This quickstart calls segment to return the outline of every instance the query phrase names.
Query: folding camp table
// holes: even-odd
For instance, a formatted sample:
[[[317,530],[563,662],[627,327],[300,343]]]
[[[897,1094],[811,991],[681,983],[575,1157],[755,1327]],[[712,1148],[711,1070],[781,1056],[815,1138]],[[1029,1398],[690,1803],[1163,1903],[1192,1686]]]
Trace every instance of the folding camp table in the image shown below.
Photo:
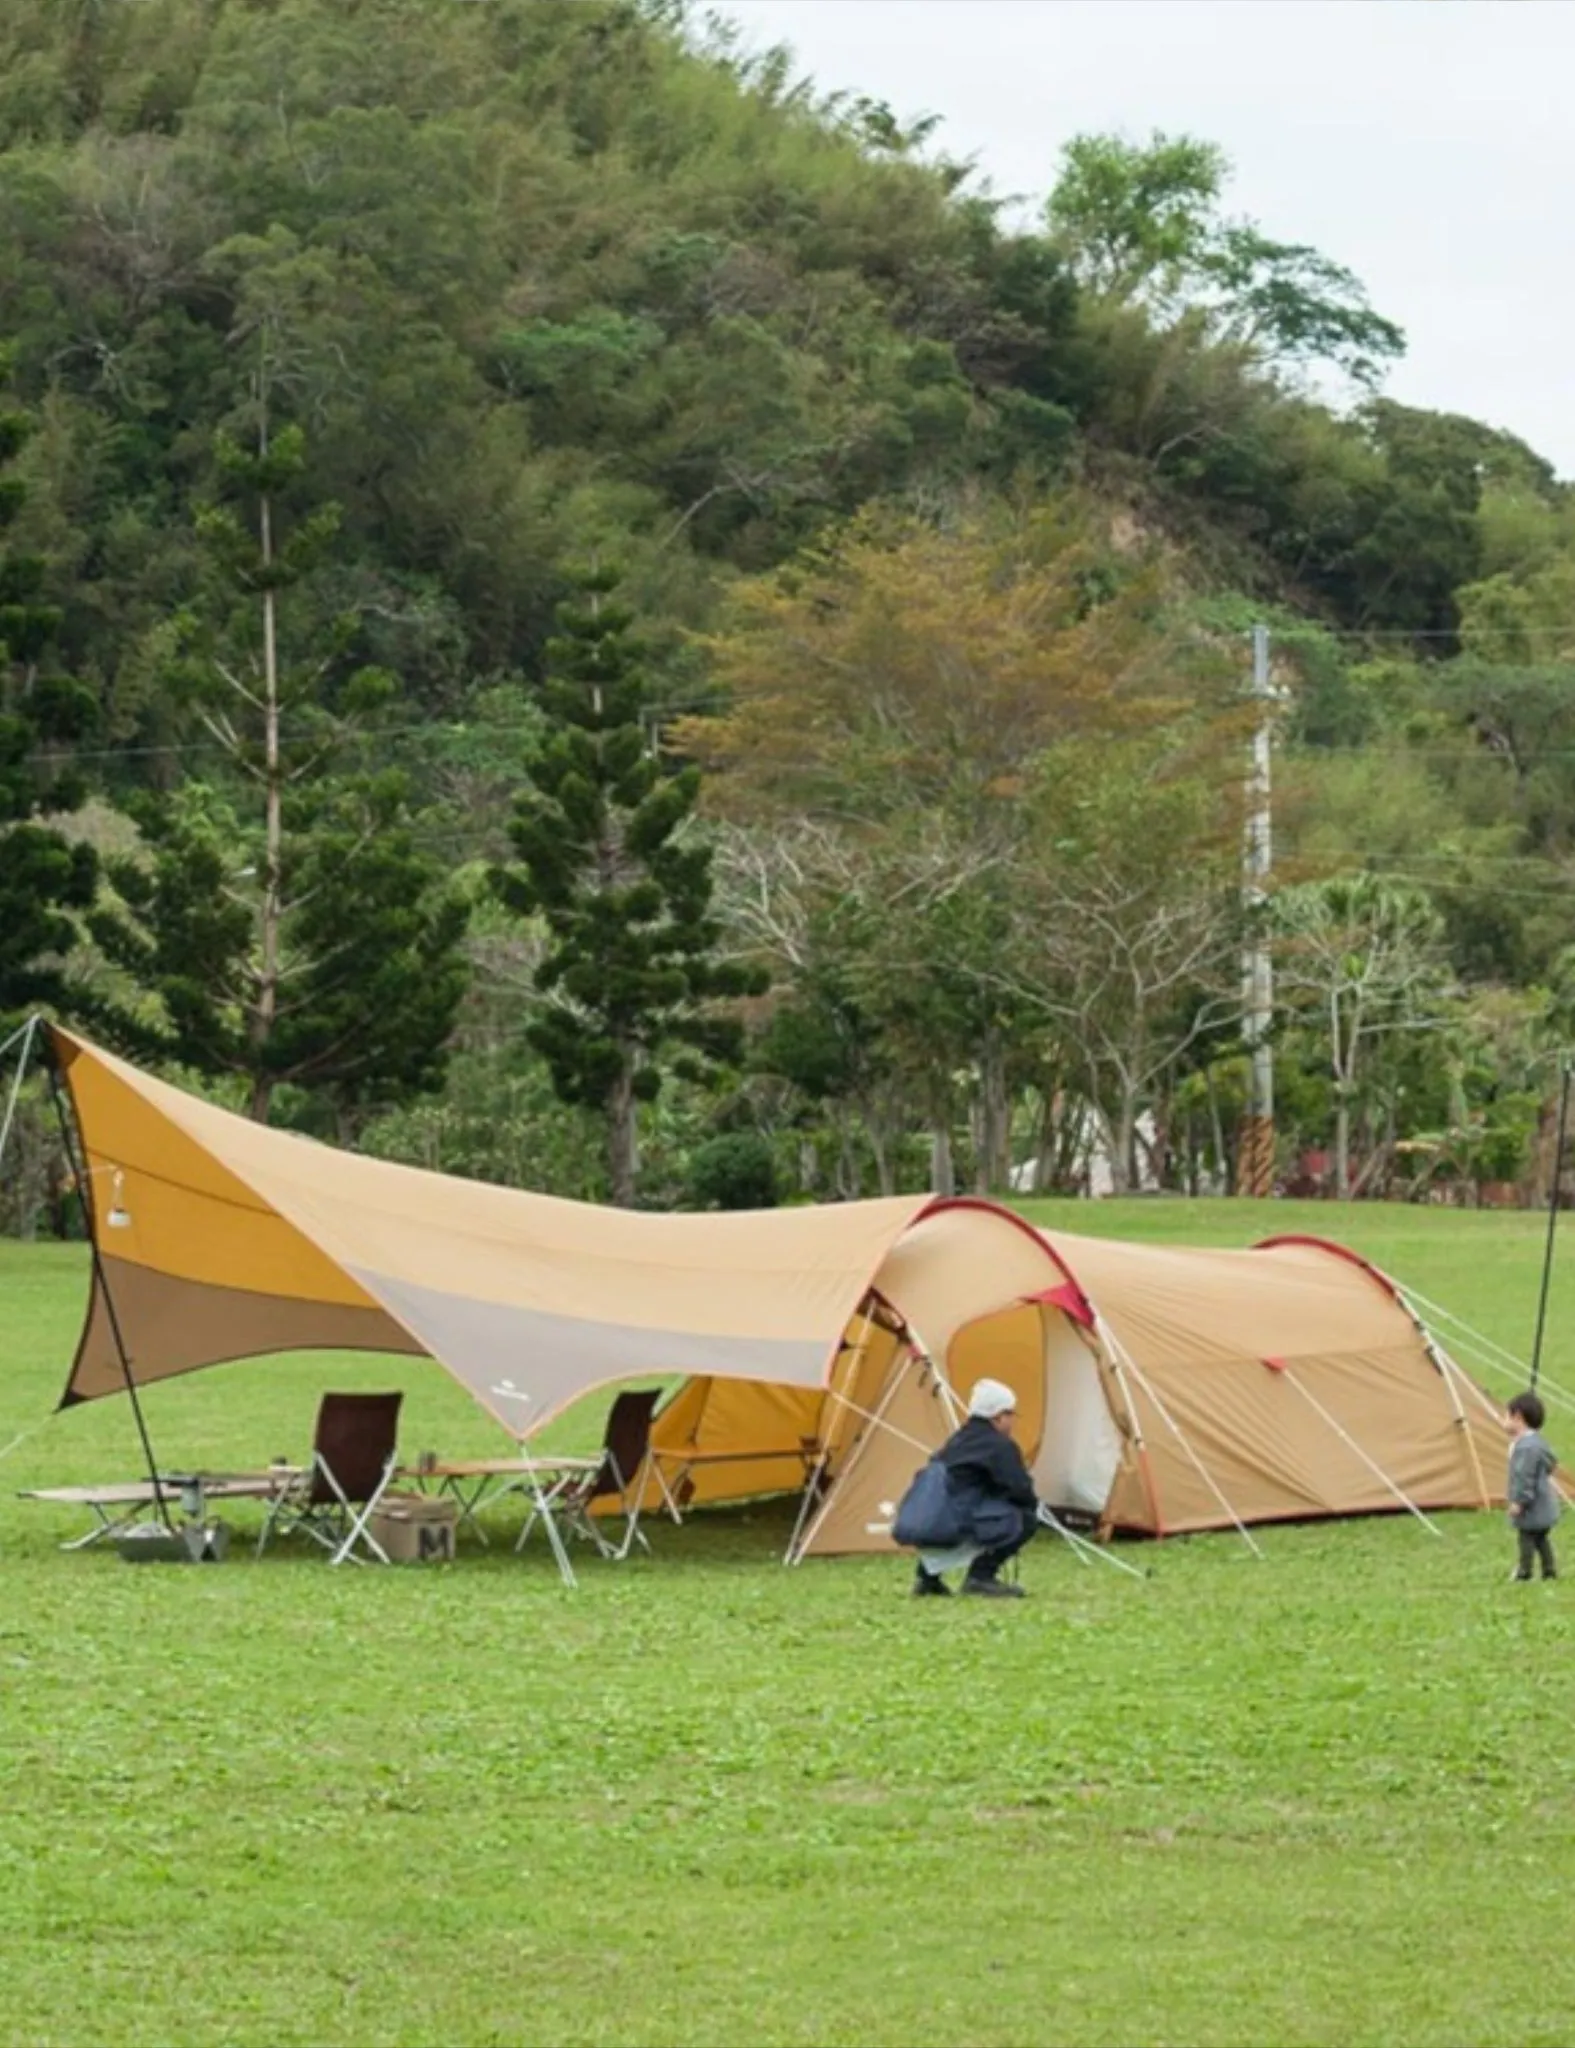
[[[447,1493],[457,1501],[461,1524],[468,1524],[484,1544],[488,1541],[478,1519],[480,1509],[516,1492],[525,1495],[531,1511],[515,1549],[520,1549],[537,1519],[541,1520],[563,1581],[572,1588],[577,1583],[556,1516],[562,1494],[577,1478],[600,1469],[600,1458],[546,1455],[508,1459],[440,1461],[402,1468],[396,1476],[424,1488],[433,1482],[439,1494]]]
[[[739,1450],[710,1450],[691,1446],[651,1447],[647,1461],[673,1522],[682,1523],[678,1496],[694,1469],[731,1463],[765,1463],[798,1460],[803,1467],[806,1488],[813,1480],[823,1449],[818,1439],[805,1437],[791,1445]]]
[[[120,1534],[156,1511],[159,1499],[151,1479],[131,1482],[23,1490],[19,1498],[88,1509],[97,1519],[86,1534],[61,1545],[64,1550],[84,1549]],[[274,1481],[254,1475],[230,1476],[219,1474],[181,1473],[160,1475],[160,1489],[166,1501],[178,1502],[181,1512],[192,1521],[205,1521],[208,1505],[214,1501],[270,1499],[275,1489]]]

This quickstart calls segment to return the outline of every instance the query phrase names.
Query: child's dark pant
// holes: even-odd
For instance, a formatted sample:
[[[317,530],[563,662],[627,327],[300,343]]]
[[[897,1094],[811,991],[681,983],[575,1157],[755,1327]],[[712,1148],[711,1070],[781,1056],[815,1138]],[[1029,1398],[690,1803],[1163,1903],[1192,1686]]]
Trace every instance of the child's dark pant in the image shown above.
[[[1556,1577],[1555,1557],[1548,1532],[1520,1530],[1517,1534],[1519,1553],[1518,1576],[1523,1579],[1531,1579],[1533,1558],[1540,1560],[1543,1578]]]

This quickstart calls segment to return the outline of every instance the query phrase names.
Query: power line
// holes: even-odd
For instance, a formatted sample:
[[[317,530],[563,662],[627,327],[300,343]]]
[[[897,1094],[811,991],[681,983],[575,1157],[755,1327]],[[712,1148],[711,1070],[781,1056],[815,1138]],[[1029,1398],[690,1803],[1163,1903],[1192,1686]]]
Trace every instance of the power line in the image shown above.
[[[1364,642],[1369,641],[1454,641],[1472,643],[1487,640],[1504,641],[1569,640],[1575,647],[1575,623],[1516,626],[1467,626],[1429,629],[1330,627],[1313,620],[1305,620],[1297,627],[1282,629],[1282,638],[1303,633],[1327,640]]]

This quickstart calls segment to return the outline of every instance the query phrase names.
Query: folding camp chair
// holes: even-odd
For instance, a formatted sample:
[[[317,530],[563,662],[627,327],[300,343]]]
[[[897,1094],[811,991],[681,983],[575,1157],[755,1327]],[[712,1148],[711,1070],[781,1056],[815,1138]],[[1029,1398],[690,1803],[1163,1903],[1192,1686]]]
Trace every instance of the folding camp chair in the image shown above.
[[[401,1393],[366,1394],[330,1393],[323,1396],[318,1413],[310,1464],[287,1470],[269,1509],[257,1548],[259,1558],[272,1536],[300,1530],[331,1551],[334,1564],[353,1558],[359,1544],[385,1564],[390,1560],[370,1532],[369,1522],[396,1472],[398,1419],[403,1397]]]
[[[650,1546],[639,1526],[641,1500],[650,1467],[650,1438],[654,1413],[661,1396],[661,1389],[623,1391],[615,1397],[607,1417],[601,1462],[592,1471],[570,1476],[545,1505],[534,1501],[515,1548],[522,1548],[537,1520],[545,1513],[557,1513],[574,1533],[593,1543],[602,1556],[622,1561],[637,1542],[649,1552]],[[590,1512],[594,1501],[618,1496],[626,1522],[621,1541],[613,1544],[603,1533]]]

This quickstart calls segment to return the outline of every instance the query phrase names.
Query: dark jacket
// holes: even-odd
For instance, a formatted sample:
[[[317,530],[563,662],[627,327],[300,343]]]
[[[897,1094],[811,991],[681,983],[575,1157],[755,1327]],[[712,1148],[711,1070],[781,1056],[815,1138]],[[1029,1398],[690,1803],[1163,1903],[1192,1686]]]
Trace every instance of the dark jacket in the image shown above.
[[[1556,1459],[1545,1439],[1537,1431],[1527,1431],[1514,1440],[1510,1448],[1507,1490],[1508,1504],[1520,1506],[1521,1512],[1514,1520],[1516,1527],[1529,1533],[1545,1532],[1555,1527],[1560,1515],[1559,1499],[1551,1478],[1556,1468]]]
[[[1038,1507],[1032,1480],[1018,1445],[986,1420],[970,1417],[953,1435],[938,1454],[951,1475],[954,1489],[961,1498],[1004,1500],[1030,1513]]]

